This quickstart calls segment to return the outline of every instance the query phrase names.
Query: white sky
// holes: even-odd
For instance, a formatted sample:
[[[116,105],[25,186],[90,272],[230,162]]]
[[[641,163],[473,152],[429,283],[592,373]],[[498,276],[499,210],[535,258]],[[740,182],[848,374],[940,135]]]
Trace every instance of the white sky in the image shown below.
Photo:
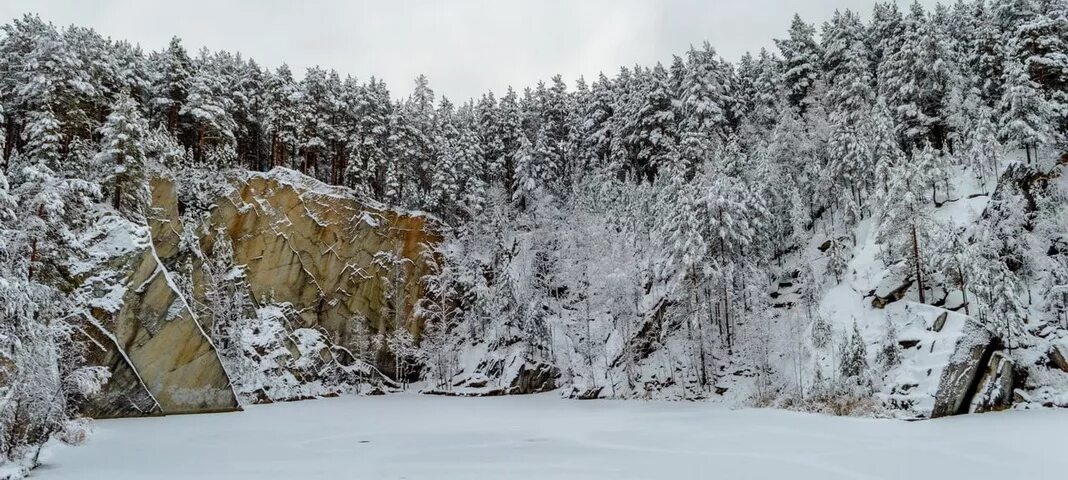
[[[734,60],[746,51],[774,46],[771,39],[783,37],[795,10],[809,23],[823,23],[837,9],[853,8],[868,18],[874,0],[495,0],[294,1],[274,0],[3,0],[0,4],[0,20],[5,21],[31,11],[58,25],[76,24],[95,28],[106,36],[130,40],[149,50],[161,49],[174,34],[180,36],[191,53],[206,45],[211,50],[239,51],[272,68],[286,61],[298,76],[309,66],[318,65],[365,79],[373,75],[386,80],[394,96],[406,96],[417,73],[426,73],[435,91],[461,101],[491,89],[499,93],[509,84],[521,88],[560,72],[570,84],[581,74],[592,80],[600,70],[612,75],[623,65],[669,63],[672,55],[707,40],[725,57]],[[904,9],[912,0],[896,0]],[[933,6],[936,0],[920,0],[926,6]]]

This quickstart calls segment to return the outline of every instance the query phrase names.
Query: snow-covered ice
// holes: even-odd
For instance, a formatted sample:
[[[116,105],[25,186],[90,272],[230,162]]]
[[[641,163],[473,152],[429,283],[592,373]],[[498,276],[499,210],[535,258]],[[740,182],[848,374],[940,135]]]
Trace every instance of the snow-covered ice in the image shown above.
[[[1061,478],[1068,470],[1068,456],[1063,454],[1064,431],[1068,431],[1068,411],[1013,411],[916,422],[832,417],[775,410],[730,410],[705,403],[563,400],[554,394],[485,398],[453,398],[407,394],[377,397],[349,397],[249,407],[246,412],[99,421],[88,444],[80,447],[49,446],[42,466],[31,477],[43,480],[78,479],[377,479],[671,479],[694,478],[749,479],[950,479]]]

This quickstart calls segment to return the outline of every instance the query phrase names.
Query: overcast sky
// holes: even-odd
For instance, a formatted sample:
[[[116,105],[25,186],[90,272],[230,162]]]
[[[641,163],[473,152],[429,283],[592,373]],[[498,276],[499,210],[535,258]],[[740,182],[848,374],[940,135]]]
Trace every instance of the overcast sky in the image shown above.
[[[416,75],[426,72],[435,91],[455,99],[466,99],[491,89],[499,93],[508,85],[525,86],[560,72],[570,84],[580,74],[592,79],[600,70],[613,75],[621,65],[669,63],[672,55],[707,40],[723,55],[733,61],[746,51],[774,46],[770,39],[783,36],[795,11],[810,23],[820,24],[837,9],[851,8],[869,16],[873,0],[527,0],[377,1],[189,0],[1,0],[0,17],[5,21],[28,12],[38,12],[44,19],[60,25],[76,24],[95,28],[106,36],[131,40],[148,50],[161,49],[174,34],[180,36],[191,53],[206,45],[211,50],[239,51],[272,68],[285,61],[298,73],[315,64],[363,79],[373,75],[386,80],[394,96],[406,96]],[[936,0],[920,0],[931,7]]]

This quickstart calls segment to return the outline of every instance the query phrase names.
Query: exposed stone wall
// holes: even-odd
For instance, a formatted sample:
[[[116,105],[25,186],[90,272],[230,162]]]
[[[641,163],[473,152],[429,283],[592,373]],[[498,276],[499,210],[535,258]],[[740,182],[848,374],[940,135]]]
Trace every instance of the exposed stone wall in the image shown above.
[[[354,318],[365,318],[371,331],[388,331],[396,327],[406,328],[417,336],[422,325],[412,317],[414,305],[423,295],[421,278],[424,274],[423,244],[440,240],[428,229],[426,216],[404,214],[360,203],[345,189],[330,187],[287,170],[275,170],[268,174],[254,174],[235,184],[235,189],[212,210],[209,229],[202,243],[203,251],[210,252],[219,227],[229,236],[233,246],[235,263],[246,266],[249,285],[255,298],[261,302],[290,303],[300,314],[304,327],[325,329],[336,343],[347,345],[353,341],[351,323]]]
[[[313,328],[324,332],[332,343],[345,346],[355,341],[352,321],[364,319],[369,333],[405,327],[417,337],[423,325],[413,316],[414,306],[422,296],[423,244],[436,241],[423,216],[403,214],[359,203],[348,190],[330,187],[286,169],[264,174],[247,174],[228,179],[231,186],[211,211],[206,224],[197,229],[203,251],[210,252],[218,232],[226,232],[233,244],[235,264],[246,265],[248,286],[258,302],[289,303],[299,314],[301,324],[292,328]],[[95,310],[96,322],[84,329],[95,362],[110,367],[114,375],[102,394],[87,404],[88,414],[105,417],[237,410],[239,406],[226,372],[208,335],[212,318],[199,318],[177,286],[185,264],[193,265],[194,298],[202,296],[200,261],[179,248],[183,229],[174,181],[159,178],[152,182],[152,198],[145,246],[134,254],[112,262],[111,268],[127,273],[121,307],[115,312]]]
[[[177,213],[174,184],[168,180],[158,179],[152,183],[152,204],[148,211],[148,242],[125,266],[128,272],[121,308],[116,312],[94,311],[98,324],[86,330],[94,342],[97,362],[110,368],[113,376],[100,397],[93,399],[87,409],[88,413],[100,417],[235,410],[240,407],[230,387],[230,381],[201,322],[177,288],[175,280],[179,237],[181,226]]]

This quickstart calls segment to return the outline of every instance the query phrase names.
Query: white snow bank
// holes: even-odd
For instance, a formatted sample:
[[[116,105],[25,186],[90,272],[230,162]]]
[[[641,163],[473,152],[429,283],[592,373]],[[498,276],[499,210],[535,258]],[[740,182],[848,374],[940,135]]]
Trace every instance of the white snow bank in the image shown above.
[[[1015,411],[918,422],[831,417],[774,410],[727,410],[704,403],[621,401],[569,401],[552,394],[516,397],[462,398],[397,395],[382,397],[351,397],[253,407],[238,413],[99,421],[88,445],[76,448],[53,446],[46,451],[45,466],[33,474],[36,479],[259,479],[335,478],[358,479],[601,479],[721,478],[730,479],[947,479],[1056,478],[1068,469],[1068,458],[1063,453],[1063,433],[1068,426],[1068,410]]]

